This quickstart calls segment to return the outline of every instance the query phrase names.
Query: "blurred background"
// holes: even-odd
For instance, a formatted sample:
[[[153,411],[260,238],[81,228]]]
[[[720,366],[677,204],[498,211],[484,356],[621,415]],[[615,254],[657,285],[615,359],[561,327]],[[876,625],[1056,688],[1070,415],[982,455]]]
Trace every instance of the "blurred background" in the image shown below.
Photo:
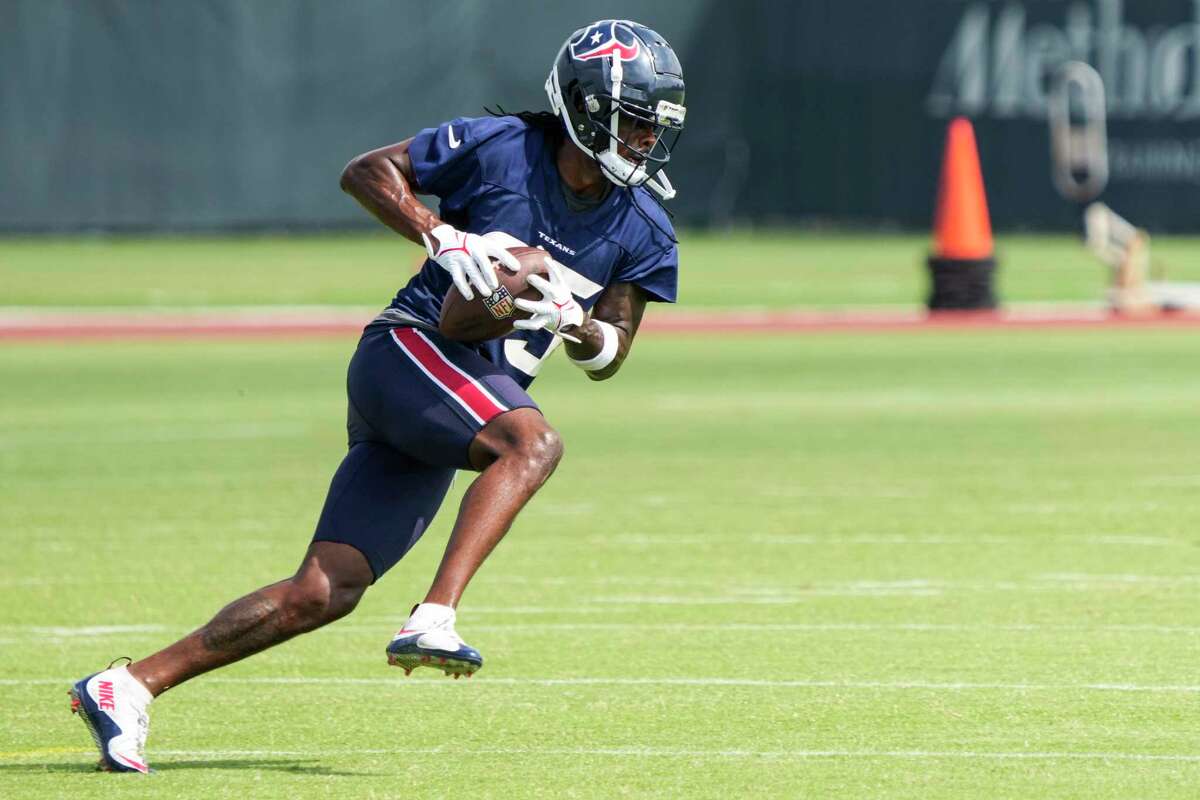
[[[969,115],[976,126],[994,223],[998,230],[1077,230],[1080,208],[1053,188],[1047,112],[1056,72],[1068,60],[1094,65],[1106,85],[1110,170],[1104,201],[1151,231],[1189,232],[1200,228],[1200,5],[1194,0],[931,0],[883,4],[866,0],[811,0],[807,2],[670,0],[607,3],[459,2],[216,0],[153,3],[142,0],[5,0],[0,41],[0,229],[11,232],[253,230],[372,227],[376,224],[336,189],[340,169],[355,153],[396,141],[452,117],[483,115],[485,105],[540,110],[547,106],[542,84],[556,50],[569,33],[599,15],[635,18],[662,33],[680,54],[688,85],[688,127],[669,172],[680,193],[672,207],[684,227],[810,223],[921,230],[929,225],[945,123],[954,115]]]

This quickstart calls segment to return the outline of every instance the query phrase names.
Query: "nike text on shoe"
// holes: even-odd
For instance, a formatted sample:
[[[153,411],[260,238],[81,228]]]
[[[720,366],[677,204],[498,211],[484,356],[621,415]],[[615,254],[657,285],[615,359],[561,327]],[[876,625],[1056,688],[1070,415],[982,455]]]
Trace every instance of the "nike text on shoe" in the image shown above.
[[[100,756],[97,769],[106,771],[147,773],[151,771],[145,761],[144,750],[149,728],[148,707],[152,699],[150,692],[130,674],[125,666],[114,668],[87,677],[74,684],[69,691],[72,712],[77,713],[84,722],[99,750]]]
[[[416,607],[403,627],[395,636],[386,649],[389,664],[403,668],[407,676],[417,667],[424,666],[440,669],[447,675],[451,675],[456,679],[463,675],[469,677],[482,667],[482,658],[478,651],[467,645],[454,630],[456,616],[454,609],[447,606],[425,603]]]

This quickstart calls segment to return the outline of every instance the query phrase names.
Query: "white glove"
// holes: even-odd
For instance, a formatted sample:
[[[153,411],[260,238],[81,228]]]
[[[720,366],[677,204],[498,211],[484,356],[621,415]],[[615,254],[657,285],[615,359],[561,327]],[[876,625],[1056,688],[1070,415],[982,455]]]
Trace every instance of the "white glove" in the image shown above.
[[[485,296],[489,296],[499,288],[499,282],[490,259],[495,259],[515,274],[520,268],[518,260],[502,246],[476,234],[460,232],[447,223],[433,228],[429,235],[421,234],[429,257],[449,273],[460,294],[468,301],[474,298],[473,286]]]
[[[585,312],[575,299],[566,283],[559,266],[552,258],[546,256],[545,260],[550,280],[535,274],[528,276],[528,283],[542,293],[544,299],[540,301],[517,298],[514,305],[533,314],[529,319],[513,321],[514,328],[526,330],[547,330],[555,335],[572,342],[580,343],[579,339],[562,331],[584,324],[586,317]]]

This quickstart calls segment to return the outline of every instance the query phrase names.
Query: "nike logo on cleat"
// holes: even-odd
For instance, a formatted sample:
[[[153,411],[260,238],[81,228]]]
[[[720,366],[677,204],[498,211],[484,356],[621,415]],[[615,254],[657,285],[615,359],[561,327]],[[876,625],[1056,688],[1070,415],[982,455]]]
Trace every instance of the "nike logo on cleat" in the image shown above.
[[[111,711],[115,710],[114,688],[112,681],[98,681],[98,705],[100,709]]]

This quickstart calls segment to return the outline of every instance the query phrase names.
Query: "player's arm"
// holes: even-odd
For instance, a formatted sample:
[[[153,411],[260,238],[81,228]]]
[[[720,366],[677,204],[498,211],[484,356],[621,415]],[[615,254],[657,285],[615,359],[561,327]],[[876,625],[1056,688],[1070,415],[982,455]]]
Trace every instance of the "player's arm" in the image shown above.
[[[370,151],[354,158],[343,170],[340,183],[342,188],[385,225],[415,243],[424,246],[430,258],[450,274],[460,293],[468,300],[473,298],[472,286],[486,297],[500,286],[491,262],[496,259],[515,273],[519,268],[518,260],[503,248],[475,234],[460,232],[444,222],[415,197],[419,186],[409,153],[412,137],[396,144]]]
[[[568,331],[581,341],[575,343],[565,339],[564,344],[568,356],[575,364],[583,367],[591,380],[604,380],[613,376],[627,357],[644,312],[647,300],[645,292],[633,283],[616,283],[608,287],[602,294],[583,324]],[[590,369],[586,366],[597,361],[608,363],[596,369]],[[614,349],[609,360],[605,351]]]
[[[370,151],[352,159],[342,172],[340,184],[342,189],[356,200],[382,223],[416,244],[424,246],[422,234],[427,234],[444,223],[415,197],[419,188],[409,155],[409,148],[412,137],[396,144]]]

